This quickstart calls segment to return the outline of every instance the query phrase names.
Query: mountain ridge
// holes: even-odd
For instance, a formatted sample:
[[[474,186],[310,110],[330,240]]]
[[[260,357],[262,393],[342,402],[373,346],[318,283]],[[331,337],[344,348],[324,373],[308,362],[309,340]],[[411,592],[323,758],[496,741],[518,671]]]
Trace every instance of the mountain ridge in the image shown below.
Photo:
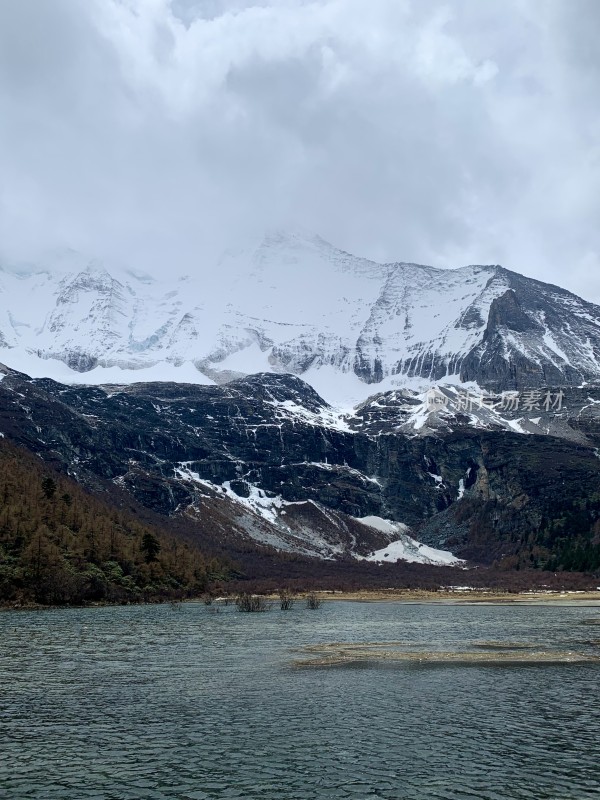
[[[66,270],[52,274],[44,264],[38,270],[0,271],[0,360],[17,369],[66,381],[71,370],[73,382],[111,382],[121,370],[124,383],[144,379],[146,370],[180,371],[197,383],[224,382],[248,374],[266,372],[298,374],[335,402],[336,386],[348,385],[356,403],[381,390],[437,384],[473,384],[493,391],[600,382],[600,307],[554,285],[526,277],[498,265],[472,265],[449,270],[404,262],[377,263],[339,250],[319,236],[271,233],[249,249],[226,251],[216,267],[205,267],[200,275],[157,279],[124,270],[118,271],[91,260],[73,271],[73,255]],[[115,376],[101,377],[105,370],[116,370]]]

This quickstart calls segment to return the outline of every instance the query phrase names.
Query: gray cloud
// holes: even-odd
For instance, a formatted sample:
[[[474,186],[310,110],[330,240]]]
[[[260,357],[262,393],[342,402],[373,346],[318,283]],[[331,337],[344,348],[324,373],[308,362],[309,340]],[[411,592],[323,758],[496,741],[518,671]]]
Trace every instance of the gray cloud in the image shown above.
[[[280,225],[303,225],[351,252],[384,260],[407,260],[450,267],[468,263],[497,263],[566,287],[600,302],[600,85],[600,57],[595,40],[600,14],[596,0],[547,0],[542,11],[537,0],[369,0],[85,0],[21,0],[0,6],[0,246],[6,258],[27,257],[47,248],[67,245],[150,270],[207,268],[218,250],[248,232]]]

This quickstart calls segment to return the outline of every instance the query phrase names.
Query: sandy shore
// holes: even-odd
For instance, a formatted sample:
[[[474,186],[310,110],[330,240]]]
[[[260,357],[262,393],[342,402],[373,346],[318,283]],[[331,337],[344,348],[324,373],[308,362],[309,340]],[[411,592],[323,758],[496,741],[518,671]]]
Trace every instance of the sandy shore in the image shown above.
[[[352,592],[332,591],[314,592],[324,600],[338,600],[362,602],[378,602],[385,601],[411,603],[464,604],[498,604],[521,605],[525,604],[538,605],[559,605],[600,606],[600,591],[574,592],[576,591],[554,592],[533,591],[517,593],[477,590],[442,590],[436,591],[391,589],[370,591],[362,590]]]

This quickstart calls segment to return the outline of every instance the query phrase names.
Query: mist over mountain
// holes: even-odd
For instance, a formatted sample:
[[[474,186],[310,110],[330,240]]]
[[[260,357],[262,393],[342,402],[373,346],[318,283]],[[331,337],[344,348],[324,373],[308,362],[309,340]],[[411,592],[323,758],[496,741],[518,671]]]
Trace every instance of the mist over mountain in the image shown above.
[[[496,391],[547,386],[575,386],[600,379],[600,308],[562,289],[520,275],[496,265],[475,265],[449,270],[401,262],[381,264],[343,252],[314,234],[276,231],[239,249],[229,249],[210,270],[205,263],[196,275],[178,275],[175,267],[168,277],[157,278],[67,253],[51,262],[26,265],[4,264],[0,277],[0,360],[17,370],[65,381],[94,383],[165,379],[199,383],[221,383],[256,372],[290,373],[300,376],[334,403],[356,403],[379,391],[404,387],[423,389],[432,384],[469,384]]]
[[[593,570],[599,562],[600,494],[597,490],[599,432],[600,308],[558,287],[528,278],[497,265],[473,265],[447,270],[401,262],[381,264],[343,252],[316,235],[277,230],[224,253],[212,268],[202,263],[197,274],[160,277],[64,252],[35,264],[4,264],[0,277],[0,401],[0,431],[10,442],[40,455],[95,492],[132,499],[142,507],[180,525],[201,544],[221,548],[263,548],[319,561],[393,560],[457,569],[472,564]]]

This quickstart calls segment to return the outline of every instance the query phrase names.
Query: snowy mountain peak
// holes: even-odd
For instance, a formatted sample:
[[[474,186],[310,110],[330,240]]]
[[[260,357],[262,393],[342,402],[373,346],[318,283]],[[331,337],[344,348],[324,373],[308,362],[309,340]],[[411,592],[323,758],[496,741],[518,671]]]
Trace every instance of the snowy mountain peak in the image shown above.
[[[402,262],[382,264],[354,256],[305,231],[274,230],[237,249],[230,248],[215,267],[183,279],[175,274],[155,279],[141,272],[119,270],[69,251],[25,271],[5,269],[0,275],[0,359],[22,371],[68,380],[63,365],[85,374],[79,380],[93,381],[142,379],[147,375],[172,377],[178,369],[182,380],[225,382],[255,372],[294,373],[309,382],[328,399],[357,401],[384,389],[470,382],[496,390],[589,382],[600,380],[600,308],[558,287],[532,280],[498,266],[474,265],[448,270]]]

